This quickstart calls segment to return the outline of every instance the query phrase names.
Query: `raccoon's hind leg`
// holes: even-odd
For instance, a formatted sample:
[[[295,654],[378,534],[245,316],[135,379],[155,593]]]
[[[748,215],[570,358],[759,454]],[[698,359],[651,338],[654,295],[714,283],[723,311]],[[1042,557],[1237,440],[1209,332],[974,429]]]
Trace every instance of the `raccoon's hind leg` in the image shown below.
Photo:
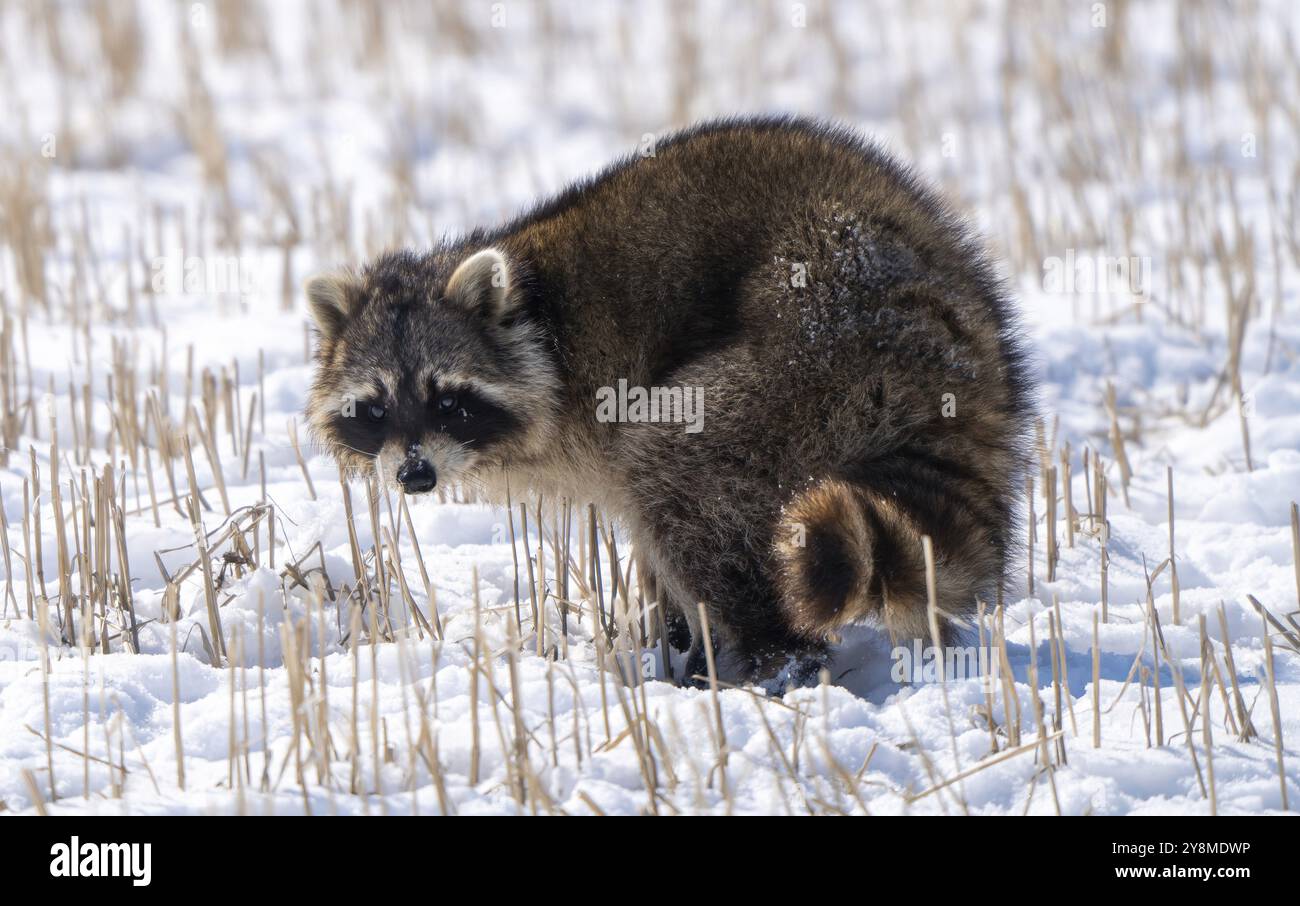
[[[1001,555],[995,540],[980,521],[958,503],[934,499],[909,500],[907,496],[881,492],[861,481],[827,478],[795,497],[785,509],[784,521],[801,529],[796,533],[779,533],[776,549],[783,609],[797,632],[819,638],[849,623],[872,616],[880,621],[893,639],[931,639],[922,535],[930,535],[934,549],[940,645],[948,645],[957,630],[947,616],[960,617],[974,610],[976,596],[987,592],[1001,574]]]

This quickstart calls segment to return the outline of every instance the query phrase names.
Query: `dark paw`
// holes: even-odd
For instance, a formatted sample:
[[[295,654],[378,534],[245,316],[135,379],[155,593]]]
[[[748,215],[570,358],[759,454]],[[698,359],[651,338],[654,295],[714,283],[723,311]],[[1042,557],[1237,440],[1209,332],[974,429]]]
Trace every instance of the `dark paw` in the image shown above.
[[[819,685],[821,672],[828,662],[827,656],[821,653],[813,655],[806,655],[792,659],[789,665],[784,672],[787,678],[787,688],[799,688]]]
[[[685,616],[675,609],[669,608],[665,614],[665,620],[667,632],[667,639],[672,648],[680,652],[684,652],[690,649],[692,639],[690,626]]]
[[[684,687],[709,688],[707,659],[704,647],[700,645],[690,649],[680,679],[680,684]]]
[[[767,678],[759,683],[769,694],[782,695],[794,689],[812,687],[819,684],[821,671],[828,664],[828,655],[824,652],[818,652],[789,655],[775,671],[767,671]]]

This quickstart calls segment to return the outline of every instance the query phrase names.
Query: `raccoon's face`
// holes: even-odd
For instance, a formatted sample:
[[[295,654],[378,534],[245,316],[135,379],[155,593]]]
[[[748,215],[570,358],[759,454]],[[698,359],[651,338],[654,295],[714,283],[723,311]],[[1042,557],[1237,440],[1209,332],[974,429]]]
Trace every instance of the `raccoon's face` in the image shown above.
[[[542,348],[540,330],[524,313],[504,255],[494,248],[472,254],[436,253],[422,258],[404,254],[383,257],[358,275],[346,274],[314,278],[306,288],[311,312],[318,330],[317,369],[306,413],[313,433],[351,474],[378,474],[381,479],[416,495],[471,476],[476,467],[506,465],[544,440],[556,402],[557,377],[554,364]]]

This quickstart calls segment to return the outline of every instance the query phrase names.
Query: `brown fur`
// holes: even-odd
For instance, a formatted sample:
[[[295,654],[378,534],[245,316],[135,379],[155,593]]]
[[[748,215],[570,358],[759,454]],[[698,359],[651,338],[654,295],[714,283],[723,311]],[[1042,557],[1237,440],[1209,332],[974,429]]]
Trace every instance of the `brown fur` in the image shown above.
[[[412,446],[435,462],[440,478],[532,490],[600,503],[625,523],[667,606],[695,629],[688,672],[704,669],[695,602],[705,602],[726,672],[743,678],[772,675],[793,657],[819,658],[829,633],[848,622],[873,617],[897,637],[928,636],[922,535],[934,541],[939,609],[958,617],[998,591],[1011,549],[1030,403],[1011,307],[976,244],[942,202],[882,152],[844,130],[796,120],[776,119],[707,124],[661,142],[653,157],[627,159],[496,230],[478,231],[421,255],[382,256],[342,288],[329,282],[311,296],[322,336],[309,414],[314,430],[357,470],[387,469]],[[702,388],[705,430],[695,435],[672,423],[609,423],[595,419],[596,393],[624,378],[631,386]],[[346,387],[381,383],[393,420],[372,437],[332,412]],[[429,415],[430,395],[446,385],[491,403],[474,416],[449,424]],[[345,435],[366,441],[361,452],[338,446]],[[792,541],[792,521],[802,525],[803,547]]]

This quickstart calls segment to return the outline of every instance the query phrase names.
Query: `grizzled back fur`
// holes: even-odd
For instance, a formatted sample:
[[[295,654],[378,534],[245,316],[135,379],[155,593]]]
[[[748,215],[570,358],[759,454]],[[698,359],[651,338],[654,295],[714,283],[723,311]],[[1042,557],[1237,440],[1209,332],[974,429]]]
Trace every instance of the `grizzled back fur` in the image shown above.
[[[330,398],[365,374],[388,371],[384,390],[402,427],[391,454],[428,455],[439,474],[487,482],[506,474],[516,490],[527,486],[605,505],[625,522],[665,607],[693,630],[688,673],[703,669],[696,603],[704,602],[724,661],[737,677],[771,675],[793,655],[817,658],[836,627],[873,618],[898,637],[929,636],[922,536],[934,544],[938,609],[956,618],[995,595],[1007,569],[1032,404],[1012,310],[981,249],[945,204],[884,152],[846,130],[794,118],[712,122],[665,139],[648,155],[629,157],[495,230],[480,230],[421,255],[387,255],[353,276],[318,285],[312,295],[322,339],[310,412],[318,435],[352,446]],[[687,433],[681,424],[607,421],[595,417],[598,395],[621,382],[641,388],[697,388],[703,398],[703,431]],[[429,410],[445,384],[480,407],[455,424]],[[360,446],[371,458],[383,443]]]

